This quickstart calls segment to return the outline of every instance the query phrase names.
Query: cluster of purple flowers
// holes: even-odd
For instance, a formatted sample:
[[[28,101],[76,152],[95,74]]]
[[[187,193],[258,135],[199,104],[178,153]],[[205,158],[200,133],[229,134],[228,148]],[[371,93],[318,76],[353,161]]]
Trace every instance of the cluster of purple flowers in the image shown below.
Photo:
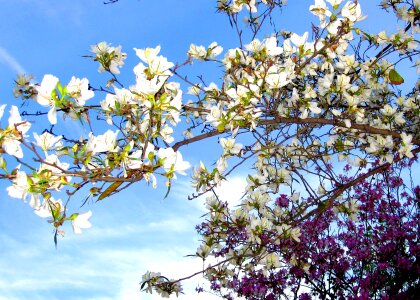
[[[229,300],[240,296],[250,299],[402,299],[416,299],[420,293],[420,186],[408,186],[404,184],[399,172],[404,165],[400,165],[367,179],[347,190],[344,203],[349,203],[350,199],[357,205],[357,218],[349,218],[350,212],[343,209],[337,209],[337,205],[325,209],[298,224],[301,233],[299,241],[276,237],[276,233],[271,231],[260,234],[261,244],[247,246],[255,252],[241,263],[235,263],[234,275],[221,278],[215,276],[210,279],[212,283],[211,288]],[[209,228],[215,228],[210,219],[197,227],[200,234],[205,235],[212,234],[223,247],[213,251],[212,255],[223,258],[249,242],[245,229],[245,222],[226,220],[218,226],[220,233],[209,232]],[[264,251],[277,254],[282,266],[273,268],[248,268],[246,264],[257,263],[258,254]],[[290,216],[297,216],[291,199],[285,195],[281,195],[274,200],[273,207],[287,208]],[[342,176],[343,181],[352,179]]]

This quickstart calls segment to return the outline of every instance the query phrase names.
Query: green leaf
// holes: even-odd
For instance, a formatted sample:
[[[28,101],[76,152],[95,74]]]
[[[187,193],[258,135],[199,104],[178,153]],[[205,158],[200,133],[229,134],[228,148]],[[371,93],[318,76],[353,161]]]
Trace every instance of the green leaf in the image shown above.
[[[327,204],[324,200],[322,203],[321,201],[318,205],[318,209],[321,211],[322,211],[326,208]]]
[[[340,140],[336,140],[335,144],[334,145],[336,150],[340,152],[344,151],[344,143]]]
[[[61,205],[58,203],[49,203],[50,208],[52,216],[54,220],[58,220],[61,214]]]
[[[68,218],[66,219],[69,220],[73,220],[77,218],[79,214],[78,213],[74,213]]]
[[[56,87],[60,94],[61,96],[63,93],[63,87],[59,81],[56,86]]]
[[[165,200],[168,196],[170,192],[171,188],[171,183],[169,180],[168,188],[166,193],[164,197]]]
[[[1,156],[0,158],[0,168],[6,171],[6,168],[7,164],[6,160],[4,160]]]
[[[100,201],[109,196],[124,182],[120,181],[119,182],[115,182],[108,187],[98,198],[97,201]]]
[[[404,80],[402,76],[394,69],[390,70],[390,71],[388,76],[391,83],[392,84],[396,85],[400,85],[400,84],[404,83]]]
[[[225,128],[225,125],[221,123],[217,125],[217,129],[219,133],[220,133],[224,132]]]
[[[54,235],[54,243],[56,250],[57,248],[58,242],[57,238],[58,234],[58,229],[56,229]]]
[[[164,93],[159,97],[159,101],[162,103],[164,103],[165,102],[167,98],[166,93]]]

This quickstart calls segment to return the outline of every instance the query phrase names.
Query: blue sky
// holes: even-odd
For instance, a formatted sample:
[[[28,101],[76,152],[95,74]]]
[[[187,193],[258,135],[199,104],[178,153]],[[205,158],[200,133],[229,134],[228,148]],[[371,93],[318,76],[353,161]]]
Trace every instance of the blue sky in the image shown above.
[[[193,253],[198,245],[197,236],[194,229],[204,211],[203,200],[190,201],[186,200],[190,190],[188,177],[179,176],[168,198],[163,201],[164,189],[153,190],[141,184],[96,204],[88,203],[80,212],[92,209],[94,214],[92,218],[93,227],[79,236],[73,235],[70,228],[66,228],[67,235],[59,240],[58,250],[54,249],[52,227],[34,214],[27,204],[10,198],[3,192],[0,197],[0,300],[27,299],[160,299],[138,292],[141,276],[146,270],[161,271],[170,277],[187,275],[200,269],[200,262],[183,256]],[[116,46],[121,44],[129,57],[120,77],[122,81],[130,84],[134,82],[132,69],[138,62],[132,48],[153,47],[160,44],[164,55],[174,62],[182,62],[191,43],[207,45],[215,40],[226,49],[237,46],[237,39],[226,18],[215,13],[215,0],[158,0],[123,0],[113,5],[103,5],[101,0],[0,0],[0,103],[17,104],[11,93],[16,72],[33,73],[39,82],[45,74],[51,73],[66,82],[74,75],[81,78],[86,76],[93,82],[103,82],[105,77],[97,73],[97,65],[81,56],[87,54],[91,45],[104,40]],[[282,28],[296,31],[301,34],[310,29],[310,21],[317,22],[306,12],[311,1],[301,0],[290,3],[281,17]],[[231,199],[237,198],[244,186],[244,181],[238,173],[223,189],[222,194]],[[183,156],[195,166],[201,160],[208,160],[214,153],[203,154],[203,148],[195,146],[182,150]],[[196,299],[193,290],[197,281],[186,287],[187,295],[179,299]],[[197,64],[187,70],[191,75],[206,71],[205,66]],[[377,22],[378,18],[375,14],[366,21],[369,26],[384,26]],[[211,69],[209,79],[217,80],[216,69]],[[5,191],[7,184],[0,181],[0,190]],[[212,299],[211,295],[204,295],[201,299]],[[102,96],[98,95],[96,100],[100,102]]]

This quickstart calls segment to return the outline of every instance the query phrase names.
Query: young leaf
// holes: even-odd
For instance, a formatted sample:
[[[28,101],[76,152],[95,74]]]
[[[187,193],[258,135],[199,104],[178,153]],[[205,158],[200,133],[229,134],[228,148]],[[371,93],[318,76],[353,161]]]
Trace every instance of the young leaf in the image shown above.
[[[392,84],[396,85],[400,85],[400,84],[404,83],[404,80],[402,76],[394,69],[391,69],[389,73],[389,79],[391,83]]]

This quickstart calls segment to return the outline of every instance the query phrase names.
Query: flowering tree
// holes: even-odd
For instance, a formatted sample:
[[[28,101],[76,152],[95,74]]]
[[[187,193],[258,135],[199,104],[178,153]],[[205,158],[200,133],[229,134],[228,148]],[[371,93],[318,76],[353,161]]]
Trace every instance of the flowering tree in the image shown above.
[[[322,213],[299,222],[299,230],[291,229],[289,225],[272,221],[275,225],[268,228],[269,220],[263,220],[256,225],[246,226],[246,216],[237,213],[234,218],[222,212],[227,209],[227,204],[223,203],[213,209],[215,215],[218,211],[223,217],[209,219],[198,226],[199,233],[215,240],[211,242],[219,246],[213,250],[212,255],[235,260],[228,269],[210,268],[206,274],[214,291],[228,299],[235,299],[235,295],[244,296],[248,299],[314,299],[400,299],[416,299],[419,292],[420,256],[419,239],[419,221],[420,187],[416,186],[413,190],[407,189],[398,175],[403,165],[399,164],[395,169],[389,169],[348,189],[345,197],[351,199],[336,205],[332,208],[322,208]],[[297,201],[286,194],[280,194],[273,204],[272,210],[282,211],[295,218],[301,217]],[[248,253],[239,257],[235,252],[246,245]],[[257,232],[258,243],[248,241],[253,232]],[[354,176],[342,175],[343,182],[351,182]],[[309,197],[304,199],[315,206],[314,199]],[[347,166],[348,172],[352,168]]]
[[[90,226],[91,211],[81,214],[70,212],[73,196],[81,193],[100,201],[142,180],[156,188],[157,176],[164,177],[168,193],[178,173],[184,175],[191,166],[181,155],[181,148],[189,144],[209,140],[220,144],[220,155],[211,167],[200,163],[192,172],[193,198],[206,194],[208,213],[197,229],[204,239],[194,255],[212,263],[200,272],[211,282],[211,290],[227,298],[242,296],[250,299],[311,298],[348,298],[411,297],[419,284],[419,187],[407,178],[420,150],[420,100],[418,83],[406,90],[398,88],[405,81],[397,70],[408,62],[415,68],[404,70],[404,78],[412,78],[420,67],[413,59],[419,54],[417,36],[419,30],[420,0],[383,0],[379,5],[403,28],[393,33],[371,33],[358,26],[364,18],[359,1],[317,0],[308,10],[319,18],[319,23],[302,35],[277,30],[273,14],[284,7],[285,0],[218,0],[217,5],[219,13],[225,14],[238,34],[239,44],[237,48],[225,50],[215,42],[207,47],[191,44],[186,62],[175,64],[160,54],[160,47],[134,50],[141,62],[134,67],[135,81],[130,85],[123,84],[118,77],[127,55],[121,48],[102,42],[92,46],[89,57],[100,65],[98,71],[110,75],[105,83],[97,84],[75,77],[65,84],[52,74],[45,75],[40,83],[34,83],[30,76],[20,74],[16,81],[15,96],[41,105],[45,110],[21,115],[16,106],[11,106],[8,120],[0,125],[0,178],[10,181],[8,196],[28,201],[36,214],[49,220],[56,230],[55,242],[64,223],[71,221],[75,234]],[[241,204],[235,208],[214,189],[242,164],[251,166]],[[209,83],[201,76],[196,82],[183,74],[183,66],[198,61],[224,66],[220,84]],[[156,291],[164,296],[181,291],[181,280],[169,280],[158,273],[146,272],[140,287],[149,292]],[[75,138],[60,131],[60,117],[81,123],[92,131],[87,136]],[[52,128],[30,135],[27,117],[47,115]],[[196,97],[195,101],[183,102],[183,88]],[[4,113],[7,105],[1,105],[0,118]]]

